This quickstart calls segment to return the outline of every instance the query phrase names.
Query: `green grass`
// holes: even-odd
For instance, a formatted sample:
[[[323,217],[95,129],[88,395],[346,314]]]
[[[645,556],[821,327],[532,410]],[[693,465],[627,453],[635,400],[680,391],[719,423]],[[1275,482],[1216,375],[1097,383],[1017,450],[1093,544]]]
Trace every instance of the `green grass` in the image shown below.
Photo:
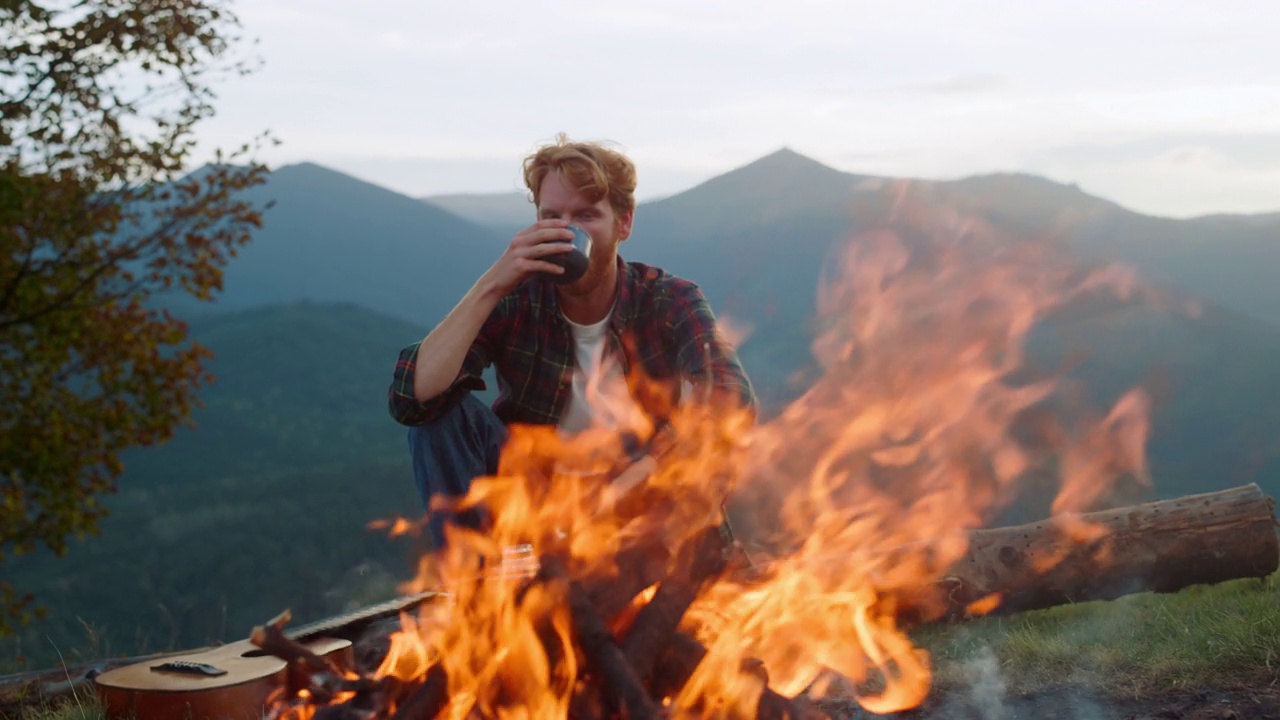
[[[1280,688],[1280,573],[1265,579],[1240,580],[1213,586],[1195,586],[1174,594],[1143,593],[1106,602],[1092,602],[919,630],[915,640],[932,653],[939,686],[969,686],[976,682],[998,680],[1013,694],[1081,684],[1118,697],[1200,688]]]

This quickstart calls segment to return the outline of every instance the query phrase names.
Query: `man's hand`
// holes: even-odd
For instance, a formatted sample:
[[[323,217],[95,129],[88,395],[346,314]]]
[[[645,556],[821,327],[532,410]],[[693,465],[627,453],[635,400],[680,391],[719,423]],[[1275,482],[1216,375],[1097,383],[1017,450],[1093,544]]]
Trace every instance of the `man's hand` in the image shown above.
[[[533,273],[543,272],[551,274],[564,273],[564,268],[547,260],[548,256],[572,250],[573,232],[567,229],[570,222],[560,219],[540,220],[516,234],[507,248],[485,275],[488,287],[500,298],[511,292],[525,279]]]
[[[419,347],[414,375],[414,397],[421,403],[441,395],[455,382],[469,350],[496,305],[528,276],[536,272],[561,273],[564,269],[545,258],[571,250],[573,234],[566,220],[550,219],[537,222],[517,234],[502,255],[477,281],[457,305],[424,339]]]

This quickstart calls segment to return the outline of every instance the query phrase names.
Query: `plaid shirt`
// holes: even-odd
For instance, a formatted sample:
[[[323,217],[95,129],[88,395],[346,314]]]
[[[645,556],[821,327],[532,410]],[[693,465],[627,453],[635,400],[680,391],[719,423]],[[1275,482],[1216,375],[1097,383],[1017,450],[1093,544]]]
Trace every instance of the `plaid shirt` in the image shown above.
[[[555,284],[533,277],[499,301],[469,349],[457,378],[446,391],[423,403],[414,398],[414,378],[419,342],[401,350],[388,395],[390,414],[398,422],[409,426],[434,420],[470,391],[486,389],[481,372],[494,364],[500,392],[492,408],[505,424],[557,424],[569,402],[577,349],[570,327],[560,311]],[[717,331],[714,313],[697,285],[653,267],[619,260],[619,291],[608,326],[606,353],[615,358],[628,378],[642,375],[658,383],[628,383],[637,402],[654,418],[661,418],[672,401],[677,401],[682,380],[699,389],[716,393],[755,409],[755,393],[735,352]],[[653,394],[653,386],[669,390]]]

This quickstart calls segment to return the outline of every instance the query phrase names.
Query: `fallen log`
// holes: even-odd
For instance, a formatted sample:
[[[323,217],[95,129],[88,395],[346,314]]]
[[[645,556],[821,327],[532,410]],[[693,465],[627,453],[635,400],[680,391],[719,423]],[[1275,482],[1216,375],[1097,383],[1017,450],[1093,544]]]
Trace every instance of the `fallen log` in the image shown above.
[[[1273,500],[1252,485],[1016,526],[973,531],[968,554],[937,585],[909,590],[894,599],[901,607],[899,621],[904,627],[969,616],[986,600],[998,600],[998,605],[984,607],[984,612],[1013,613],[1090,600],[1108,600],[1143,591],[1172,592],[1193,585],[1269,576],[1280,568],[1280,544]],[[650,687],[656,698],[678,694],[707,653],[705,646],[686,632],[677,632],[666,645]],[[823,717],[823,713],[803,696],[788,698],[770,689],[766,679],[756,718],[773,720]]]
[[[1007,614],[1091,600],[1109,600],[1142,591],[1173,592],[1193,585],[1218,583],[1235,579],[1268,577],[1280,567],[1280,548],[1273,499],[1263,494],[1255,483],[1229,489],[1002,528],[978,530],[971,534],[969,552],[938,585],[946,604],[933,619],[951,619],[975,613],[970,609],[988,599],[999,600],[990,613]]]

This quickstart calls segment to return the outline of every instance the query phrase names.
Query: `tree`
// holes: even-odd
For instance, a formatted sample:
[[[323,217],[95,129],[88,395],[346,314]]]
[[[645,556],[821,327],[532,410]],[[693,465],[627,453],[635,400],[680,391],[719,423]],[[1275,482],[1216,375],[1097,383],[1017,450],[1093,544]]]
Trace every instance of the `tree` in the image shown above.
[[[0,0],[0,561],[44,547],[61,556],[71,539],[96,532],[105,511],[102,495],[115,491],[124,449],[163,442],[188,418],[201,385],[211,380],[202,364],[210,353],[188,337],[186,325],[163,308],[166,296],[183,292],[208,301],[221,289],[222,269],[261,222],[260,212],[238,192],[265,179],[266,167],[250,158],[266,135],[188,175],[197,123],[213,114],[213,81],[252,70],[247,60],[233,57],[240,25],[221,0]],[[33,597],[0,581],[0,636],[33,614]]]

